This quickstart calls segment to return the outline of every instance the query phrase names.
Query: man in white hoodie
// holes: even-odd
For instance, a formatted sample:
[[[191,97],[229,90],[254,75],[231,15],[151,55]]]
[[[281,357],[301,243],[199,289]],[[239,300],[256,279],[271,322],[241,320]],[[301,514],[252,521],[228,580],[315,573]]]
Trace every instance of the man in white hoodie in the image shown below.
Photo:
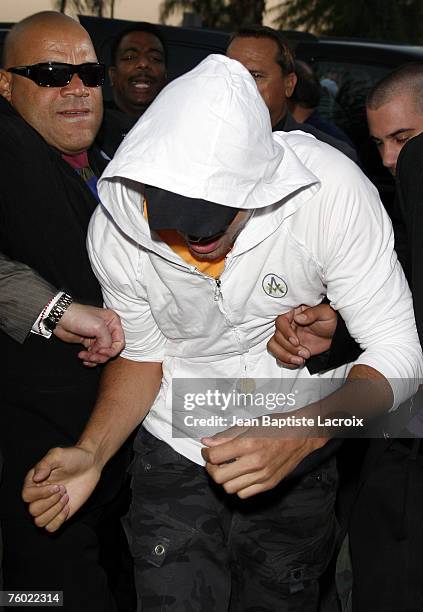
[[[194,611],[315,610],[318,604],[318,580],[331,556],[337,531],[333,510],[336,490],[336,471],[328,442],[332,432],[317,425],[318,416],[329,417],[341,409],[351,417],[351,386],[357,418],[396,406],[416,390],[423,366],[408,286],[394,253],[391,226],[374,188],[351,160],[325,144],[301,133],[272,133],[270,116],[251,76],[240,63],[221,56],[212,56],[165,88],[125,140],[100,181],[101,204],[92,220],[88,239],[92,265],[102,285],[105,303],[121,315],[127,346],[118,359],[107,367],[95,410],[76,448],[52,449],[27,475],[23,495],[38,525],[54,532],[79,509],[96,485],[103,466],[132,431],[143,420],[135,445],[136,456],[131,469],[133,502],[124,524],[135,561],[139,610]],[[339,390],[320,404],[322,376],[282,368],[267,351],[276,316],[302,303],[317,305],[326,294],[364,350],[356,362],[325,374]],[[235,400],[239,391],[280,390],[281,383],[288,401],[279,404],[272,428],[264,425],[272,406],[253,403],[241,411]],[[311,435],[286,437],[287,416],[311,420]],[[65,509],[52,504],[45,483],[65,484],[70,503]],[[361,395],[354,382],[359,378],[377,383],[371,394]],[[232,397],[231,416],[222,413],[221,397]],[[218,388],[204,390],[212,377]],[[241,426],[238,415],[250,417]]]

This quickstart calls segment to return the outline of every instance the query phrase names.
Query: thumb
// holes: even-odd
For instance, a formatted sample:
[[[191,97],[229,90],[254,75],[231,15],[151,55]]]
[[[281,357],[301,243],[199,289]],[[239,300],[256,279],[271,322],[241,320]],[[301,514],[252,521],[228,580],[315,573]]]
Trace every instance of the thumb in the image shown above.
[[[33,473],[32,480],[37,483],[47,480],[50,476],[53,470],[59,466],[51,459],[47,459],[48,455],[35,465]]]
[[[277,316],[275,320],[276,326],[283,323],[287,322],[290,324],[294,321],[295,315],[296,314],[295,309],[291,309],[291,310]]]
[[[314,323],[318,320],[323,318],[319,314],[318,308],[310,308],[300,313],[295,315],[294,319],[295,323],[300,324],[298,325],[305,326],[310,325]]]

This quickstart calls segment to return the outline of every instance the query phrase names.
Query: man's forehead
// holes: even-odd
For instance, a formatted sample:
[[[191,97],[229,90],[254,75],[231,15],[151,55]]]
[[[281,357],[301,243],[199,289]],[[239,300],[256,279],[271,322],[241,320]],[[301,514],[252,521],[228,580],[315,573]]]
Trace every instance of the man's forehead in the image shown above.
[[[372,136],[379,137],[386,137],[403,131],[414,130],[423,128],[423,113],[419,112],[411,95],[403,94],[394,97],[376,109],[367,108],[367,115],[370,132]]]
[[[277,50],[276,42],[269,38],[241,37],[236,37],[230,44],[227,50],[228,57],[235,59],[239,56],[252,62],[256,61],[267,62],[276,60]]]
[[[82,55],[91,56],[93,60],[96,60],[95,52],[91,42],[89,39],[82,38],[79,40],[76,39],[68,41],[56,39],[56,40],[45,39],[43,48],[41,48],[41,52],[46,52],[49,54],[60,54],[69,55],[73,53]]]
[[[119,48],[119,52],[123,53],[127,50],[141,48],[147,48],[158,51],[163,54],[164,51],[163,46],[159,38],[154,34],[150,32],[138,31],[133,31],[135,32],[130,32],[123,37],[120,43]]]
[[[78,61],[96,61],[96,55],[91,41],[88,35],[82,28],[76,27],[70,27],[66,24],[60,28],[49,25],[35,24],[34,26],[26,28],[15,40],[8,56],[11,56],[13,65],[20,64],[34,63],[52,60],[61,61],[71,61],[73,57]]]

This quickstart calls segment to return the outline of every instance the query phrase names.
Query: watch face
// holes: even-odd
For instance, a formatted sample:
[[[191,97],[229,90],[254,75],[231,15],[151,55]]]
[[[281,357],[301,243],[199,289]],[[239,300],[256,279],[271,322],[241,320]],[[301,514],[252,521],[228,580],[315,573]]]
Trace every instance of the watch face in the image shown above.
[[[53,332],[56,326],[56,321],[48,316],[43,320],[43,324],[47,330]]]
[[[59,322],[66,311],[72,303],[72,297],[64,292],[52,308],[48,315],[43,319],[43,324],[48,331],[53,332]]]

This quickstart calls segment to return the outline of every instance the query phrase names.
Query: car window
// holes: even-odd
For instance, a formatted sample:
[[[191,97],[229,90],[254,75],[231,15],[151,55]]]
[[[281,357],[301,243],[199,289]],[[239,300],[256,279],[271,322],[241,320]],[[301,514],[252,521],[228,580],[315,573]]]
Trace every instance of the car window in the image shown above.
[[[382,165],[376,148],[369,138],[365,109],[365,101],[369,89],[393,68],[388,66],[355,62],[327,60],[323,61],[316,60],[312,65],[322,85],[323,93],[318,110],[319,114],[332,121],[346,132],[354,143],[356,148],[363,168],[371,180],[377,185],[383,201],[387,210],[391,211],[394,195],[394,183],[390,174]]]
[[[322,85],[323,93],[318,112],[344,129],[355,142],[359,142],[367,136],[367,128],[365,120],[365,102],[367,94],[370,88],[392,69],[385,66],[347,62],[327,61],[316,61],[313,66]]]
[[[198,45],[197,46],[186,44],[176,43],[172,42],[167,42],[169,59],[168,64],[168,77],[170,81],[190,70],[198,64],[206,57],[212,53],[221,52],[212,48]]]

